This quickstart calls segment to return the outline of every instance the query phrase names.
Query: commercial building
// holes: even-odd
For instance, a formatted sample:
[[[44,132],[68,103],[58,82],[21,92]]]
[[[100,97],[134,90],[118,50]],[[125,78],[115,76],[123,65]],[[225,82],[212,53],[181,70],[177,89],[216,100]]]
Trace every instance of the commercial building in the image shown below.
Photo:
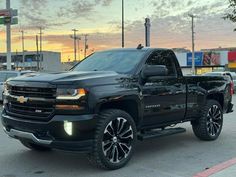
[[[217,48],[213,49],[202,49],[201,51],[195,52],[195,60],[196,74],[203,74],[207,72],[218,71],[224,71],[226,70],[234,72],[236,71],[236,48]],[[192,58],[192,53],[190,52],[183,52],[175,51],[176,55],[181,66],[182,70],[184,74],[191,74]]]
[[[61,60],[61,53],[57,52],[47,51],[43,51],[42,53],[42,57],[34,51],[26,51],[28,52],[24,52],[24,63],[23,60],[23,53],[21,52],[17,53],[19,52],[12,53],[12,68],[17,70],[21,70],[21,69],[37,71],[40,69],[40,71],[46,72],[61,71],[62,67]],[[6,68],[6,53],[0,53],[0,70],[5,70]]]

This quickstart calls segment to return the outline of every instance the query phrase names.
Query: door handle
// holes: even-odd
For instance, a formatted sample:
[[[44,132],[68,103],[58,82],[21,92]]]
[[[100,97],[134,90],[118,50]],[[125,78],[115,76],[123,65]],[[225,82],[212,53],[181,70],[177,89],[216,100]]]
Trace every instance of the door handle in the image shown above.
[[[183,85],[181,84],[174,84],[175,87],[181,87]]]

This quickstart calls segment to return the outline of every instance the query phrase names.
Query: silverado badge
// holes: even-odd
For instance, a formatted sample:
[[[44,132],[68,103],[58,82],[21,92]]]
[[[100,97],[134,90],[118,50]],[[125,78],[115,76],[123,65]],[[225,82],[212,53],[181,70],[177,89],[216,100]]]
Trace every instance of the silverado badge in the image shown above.
[[[22,104],[27,102],[28,100],[28,98],[23,97],[25,96],[21,96],[17,98],[17,101]]]

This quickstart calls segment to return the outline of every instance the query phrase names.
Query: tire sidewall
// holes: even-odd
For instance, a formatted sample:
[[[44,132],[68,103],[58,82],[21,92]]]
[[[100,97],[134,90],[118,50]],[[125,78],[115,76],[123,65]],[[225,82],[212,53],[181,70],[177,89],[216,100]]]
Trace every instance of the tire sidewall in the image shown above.
[[[120,110],[113,110],[114,114],[104,121],[97,132],[96,139],[97,139],[97,143],[96,144],[99,157],[106,168],[114,170],[114,169],[118,169],[124,166],[128,163],[131,158],[133,154],[134,150],[137,140],[137,133],[136,126],[131,116],[125,112]],[[116,164],[117,163],[111,163],[105,156],[103,152],[102,144],[104,133],[104,131],[107,125],[112,121],[118,118],[119,117],[121,117],[127,120],[131,126],[133,131],[133,136],[134,136],[133,140],[131,144],[132,148],[127,158],[124,159],[120,162]]]
[[[221,106],[217,101],[211,100],[209,101],[207,107],[208,105],[208,109],[209,110],[205,111],[205,118],[207,123],[207,117],[209,111],[214,105],[218,106],[219,110],[220,108],[221,114],[221,126],[218,132],[215,136],[210,135],[209,131],[205,130],[207,131],[207,135],[211,138],[210,139],[214,140],[218,138],[221,133],[223,126],[223,111]],[[206,130],[207,128],[207,124],[206,125]]]

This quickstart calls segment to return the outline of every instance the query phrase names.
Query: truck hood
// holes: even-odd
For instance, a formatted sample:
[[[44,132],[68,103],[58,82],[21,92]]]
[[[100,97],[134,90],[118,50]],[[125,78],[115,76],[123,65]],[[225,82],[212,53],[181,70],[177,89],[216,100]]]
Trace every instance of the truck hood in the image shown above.
[[[33,73],[28,75],[17,77],[13,79],[11,79],[11,82],[41,82],[59,85],[63,84],[64,85],[71,85],[78,84],[82,82],[87,85],[87,84],[91,85],[92,84],[107,84],[117,82],[117,79],[121,78],[123,76],[113,71],[100,71],[84,72],[74,71],[73,72],[69,72],[49,73]]]

